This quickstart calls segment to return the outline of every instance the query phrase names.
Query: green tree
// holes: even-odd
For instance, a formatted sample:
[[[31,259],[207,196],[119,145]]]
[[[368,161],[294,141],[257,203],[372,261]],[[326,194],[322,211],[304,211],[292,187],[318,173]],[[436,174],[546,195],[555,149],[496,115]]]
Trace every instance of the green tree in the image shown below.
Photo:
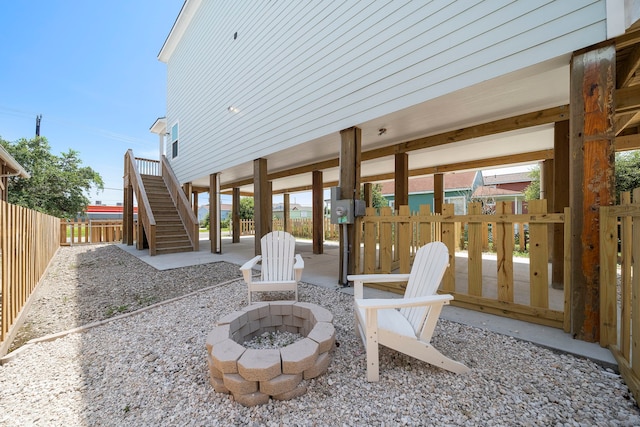
[[[531,179],[531,183],[526,188],[524,192],[525,200],[529,201],[530,200],[535,200],[540,198],[540,169],[537,165],[530,171],[529,176]]]
[[[382,184],[373,184],[372,187],[372,207],[376,208],[385,207],[389,205],[388,201],[382,194]],[[364,195],[361,196],[364,197]]]
[[[6,141],[0,138],[0,143],[32,177],[28,179],[13,177],[9,179],[8,188],[8,202],[59,217],[65,218],[74,217],[79,213],[84,213],[89,203],[86,193],[93,187],[103,190],[103,180],[99,174],[89,167],[83,167],[78,152],[71,149],[57,157],[50,152],[50,145],[45,137],[37,137],[29,140],[24,138],[12,143]]]
[[[251,197],[241,197],[240,200],[239,213],[240,219],[248,220],[254,218],[254,199]]]
[[[616,153],[615,167],[616,193],[616,199],[619,204],[620,198],[620,193],[626,191],[631,191],[636,188],[640,188],[640,151],[633,151],[629,152],[622,152]]]

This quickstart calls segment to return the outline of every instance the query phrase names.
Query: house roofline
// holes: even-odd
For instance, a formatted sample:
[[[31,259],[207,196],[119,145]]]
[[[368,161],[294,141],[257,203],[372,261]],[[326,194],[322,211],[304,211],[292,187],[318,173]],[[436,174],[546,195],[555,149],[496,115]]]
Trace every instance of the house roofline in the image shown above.
[[[29,173],[10,155],[2,145],[0,145],[0,160],[6,163],[9,168],[13,171],[10,175],[13,176],[19,176],[23,178],[29,179],[31,177]]]
[[[167,63],[185,32],[200,5],[203,0],[185,0],[181,9],[162,47],[157,56],[161,62]]]

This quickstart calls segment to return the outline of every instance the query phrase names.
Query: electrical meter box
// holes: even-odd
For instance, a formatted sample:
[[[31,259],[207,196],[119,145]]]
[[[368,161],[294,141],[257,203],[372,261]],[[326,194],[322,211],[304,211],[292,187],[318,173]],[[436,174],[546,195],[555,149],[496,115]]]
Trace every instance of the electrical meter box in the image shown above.
[[[356,217],[365,215],[365,204],[363,200],[343,199],[340,198],[340,187],[331,187],[331,223],[336,224],[353,224]]]

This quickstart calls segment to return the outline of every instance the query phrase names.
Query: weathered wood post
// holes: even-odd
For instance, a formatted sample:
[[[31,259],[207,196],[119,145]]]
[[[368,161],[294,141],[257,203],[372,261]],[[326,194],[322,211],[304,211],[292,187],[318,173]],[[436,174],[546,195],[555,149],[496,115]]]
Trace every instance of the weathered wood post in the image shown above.
[[[572,334],[579,339],[591,342],[598,342],[600,333],[599,319],[600,313],[600,283],[599,276],[600,262],[599,207],[612,204],[614,197],[614,185],[615,133],[614,129],[615,111],[616,52],[614,43],[574,54],[571,61],[570,92],[570,188],[572,258],[571,273],[571,288]]]

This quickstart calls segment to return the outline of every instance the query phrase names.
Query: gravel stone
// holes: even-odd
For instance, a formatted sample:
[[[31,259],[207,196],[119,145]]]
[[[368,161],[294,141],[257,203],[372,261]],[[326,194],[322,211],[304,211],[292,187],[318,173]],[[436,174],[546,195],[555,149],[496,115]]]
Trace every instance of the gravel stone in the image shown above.
[[[247,305],[246,285],[239,279],[238,266],[221,263],[158,272],[115,246],[93,245],[62,248],[57,254],[28,317],[32,337],[66,330],[107,317],[108,307],[126,305],[122,312],[131,314],[53,340],[29,344],[0,367],[0,426],[176,426],[231,425],[278,426],[284,425],[351,426],[362,425],[495,426],[640,426],[640,411],[620,375],[589,360],[555,352],[524,341],[440,319],[432,343],[445,354],[468,365],[472,372],[457,376],[381,346],[379,383],[367,383],[364,348],[354,333],[352,297],[338,291],[301,283],[298,299],[323,306],[333,314],[337,345],[333,350],[327,373],[300,383],[308,392],[290,401],[271,400],[262,406],[244,407],[229,395],[215,392],[210,384],[205,349],[206,338],[218,319]],[[198,289],[202,291],[140,311],[133,310]]]

